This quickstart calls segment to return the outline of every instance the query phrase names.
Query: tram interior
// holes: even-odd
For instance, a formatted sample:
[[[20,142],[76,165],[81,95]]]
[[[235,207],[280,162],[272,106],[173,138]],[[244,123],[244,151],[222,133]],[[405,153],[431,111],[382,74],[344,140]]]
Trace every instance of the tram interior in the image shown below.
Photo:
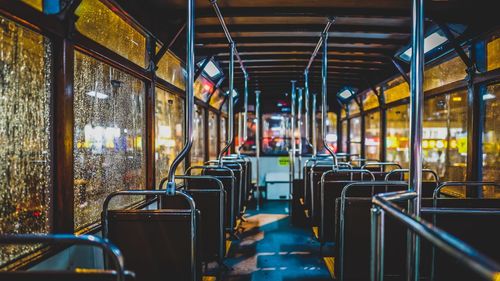
[[[300,1],[264,0],[0,0],[0,280],[18,281],[51,280],[225,281],[424,280],[500,280],[500,113],[500,23],[495,3],[484,0],[365,0],[353,1],[331,0]]]

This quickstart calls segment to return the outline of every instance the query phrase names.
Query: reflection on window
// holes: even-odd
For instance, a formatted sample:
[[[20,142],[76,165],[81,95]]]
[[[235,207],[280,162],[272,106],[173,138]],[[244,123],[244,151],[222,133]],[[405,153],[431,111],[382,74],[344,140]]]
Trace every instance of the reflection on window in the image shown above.
[[[487,45],[487,70],[490,71],[496,69],[500,67],[500,38],[497,34],[490,39],[490,41]]]
[[[289,128],[288,124],[290,118],[288,114],[263,114],[262,117],[263,132],[262,145],[262,150],[264,154],[284,154],[288,153],[288,149],[290,140],[289,135],[288,128]]]
[[[329,147],[335,152],[337,151],[337,115],[332,112],[327,112],[326,129],[326,141]],[[318,131],[316,135],[317,137],[317,149],[318,153],[322,154],[326,154],[328,153],[324,146],[323,140],[322,129],[322,117],[321,113],[317,113],[316,117],[318,126]]]
[[[356,154],[360,155],[361,153],[361,117],[357,117],[349,120],[350,124],[350,132],[349,130],[350,136],[349,135],[350,144],[350,154]]]
[[[387,104],[401,99],[409,97],[410,92],[408,83],[400,76],[395,79],[387,83],[387,88],[384,92],[385,97],[385,101]]]
[[[213,91],[214,86],[212,82],[206,78],[200,75],[198,79],[195,81],[194,86],[194,92],[196,97],[205,102],[207,102],[210,96],[210,95]]]
[[[20,0],[23,2],[39,11],[43,11],[43,5],[42,1],[44,0]]]
[[[409,142],[409,107],[407,103],[403,105],[389,108],[386,112],[387,119],[386,158],[387,162],[395,162],[400,164],[404,168],[408,168],[409,156],[408,152]]]
[[[191,166],[199,166],[204,164],[205,160],[205,109],[200,106],[196,105],[195,104],[195,108],[193,124],[193,132],[194,140],[193,145],[191,151]]]
[[[437,172],[441,180],[446,181],[461,181],[465,180],[466,169],[467,143],[466,119],[467,101],[466,92],[455,93],[443,95],[429,99],[424,102],[424,123],[422,147],[423,151],[424,168],[429,168]]]
[[[222,92],[218,89],[211,95],[209,105],[218,110],[221,106],[225,99],[225,98]]]
[[[365,118],[365,158],[372,160],[378,160],[380,155],[380,114],[379,110],[374,112],[366,115]]]
[[[425,70],[424,75],[424,83],[423,85],[424,91],[430,90],[456,81],[464,79],[466,76],[466,66],[463,62],[461,58],[457,56],[449,60],[444,62]]]
[[[146,67],[146,40],[145,36],[131,26],[118,15],[116,14],[104,4],[98,0],[83,0],[75,12],[77,19],[75,26],[80,33],[102,45],[140,66]]]
[[[74,106],[75,130],[74,166],[75,172],[74,179],[75,229],[80,229],[99,220],[103,202],[106,196],[112,192],[118,190],[143,189],[145,185],[145,155],[143,147],[145,134],[145,119],[144,106],[145,86],[142,81],[83,54],[75,52],[74,93],[75,97]],[[113,200],[112,208],[125,207],[133,203],[138,198],[126,197],[119,197]]]
[[[243,148],[239,151],[242,153],[255,153],[256,149],[255,135],[256,131],[256,119],[255,114],[249,112],[247,115],[247,119],[246,123],[242,122],[243,113],[239,113],[235,115],[235,123],[238,127],[238,130],[236,132],[235,143],[235,147],[239,147],[244,140],[243,137],[243,130],[247,130],[247,139],[244,143]]]
[[[360,112],[360,108],[356,100],[357,99],[352,99],[349,104],[349,116],[352,116],[359,113]]]
[[[344,120],[341,125],[342,133],[342,145],[341,143],[342,148],[342,152],[347,152],[347,142],[348,138],[347,134],[348,130],[348,120]]]
[[[362,101],[364,111],[367,111],[371,109],[376,108],[379,106],[379,101],[377,95],[371,90],[367,92],[362,96],[363,102]]]
[[[212,160],[217,159],[218,154],[217,153],[218,144],[217,133],[217,116],[214,112],[210,111],[209,110],[208,118],[209,118],[208,122],[209,142],[209,160]]]
[[[51,48],[49,40],[41,35],[18,25],[0,16],[0,233],[45,233],[49,231],[49,221],[48,217],[50,202],[49,194],[51,190],[50,119],[51,69]],[[36,245],[22,247],[14,246],[0,246],[0,265],[21,255],[34,250]]]
[[[227,142],[227,134],[228,136],[227,127],[227,118],[221,116],[220,121],[220,130],[219,134],[220,148],[221,150],[226,146]]]
[[[179,59],[168,50],[158,63],[157,66],[156,75],[162,79],[179,88],[180,89],[185,90],[185,71],[183,67],[180,59]],[[161,48],[157,47],[157,51]]]
[[[157,188],[162,178],[166,177],[170,168],[172,162],[182,149],[184,136],[183,130],[184,110],[184,102],[182,98],[163,90],[156,88],[155,126],[155,134],[156,138],[155,143],[155,170],[156,186]],[[177,174],[182,174],[184,170],[184,161],[181,161],[177,169]]]
[[[341,109],[341,118],[343,118],[341,119],[346,118],[347,114],[347,112],[345,106],[342,106]]]
[[[487,91],[483,94],[482,98],[484,103],[485,113],[485,119],[483,137],[483,180],[499,182],[500,180],[500,112],[500,84],[495,84],[487,87]],[[498,193],[496,197],[500,197]]]

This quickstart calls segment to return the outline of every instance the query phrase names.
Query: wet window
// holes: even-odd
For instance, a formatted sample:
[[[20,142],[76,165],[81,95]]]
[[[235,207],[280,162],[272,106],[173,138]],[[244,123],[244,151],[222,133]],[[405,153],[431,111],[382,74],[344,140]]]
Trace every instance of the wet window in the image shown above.
[[[115,52],[121,56],[129,60],[142,67],[146,67],[146,40],[145,36],[135,29],[103,3],[98,0],[83,0],[76,10],[75,13],[78,18],[75,24],[76,29],[83,35]]]
[[[409,142],[409,107],[407,103],[403,105],[389,108],[386,112],[387,123],[386,152],[386,160],[389,162],[395,162],[400,164],[404,168],[408,168],[409,156],[408,152]]]
[[[193,129],[194,141],[193,145],[191,149],[191,166],[199,166],[204,164],[205,160],[205,109],[198,105],[195,105],[194,117],[193,124]]]
[[[341,122],[342,136],[342,151],[345,152],[347,151],[347,142],[348,138],[347,134],[348,130],[348,122],[349,121],[345,120]]]
[[[487,44],[487,70],[489,71],[494,70],[500,67],[500,37],[497,33],[497,35],[493,36]]]
[[[145,156],[144,149],[145,127],[144,99],[145,95],[145,86],[143,82],[136,78],[81,53],[75,52],[74,92],[75,97],[74,106],[75,129],[74,144],[74,159],[75,229],[80,229],[98,221],[102,207],[102,203],[109,193],[118,190],[143,189],[145,185]],[[137,198],[127,197],[117,197],[112,201],[111,208],[122,208],[128,206],[137,201]]]
[[[361,153],[361,117],[355,117],[357,118],[352,118],[349,120],[350,130],[350,134],[349,138],[350,142],[350,154],[356,154],[360,155]]]
[[[379,106],[379,101],[377,96],[372,90],[369,91],[362,95],[362,102],[364,111],[367,111],[371,109],[376,108]]]
[[[218,154],[217,153],[218,145],[217,132],[218,134],[217,127],[217,116],[214,112],[210,111],[209,110],[208,118],[208,122],[209,142],[209,160],[212,160],[217,159]]]
[[[344,118],[346,118],[347,114],[347,112],[345,106],[342,106],[341,111],[341,116],[342,120]]]
[[[263,134],[262,141],[262,152],[265,154],[275,155],[284,154],[288,154],[288,148],[290,145],[289,120],[290,118],[288,114],[263,114],[262,117]]]
[[[404,79],[400,76],[399,77],[387,83],[387,88],[384,92],[385,98],[385,102],[386,104],[402,99],[409,97],[410,92],[409,91],[409,86]]]
[[[359,113],[360,112],[360,108],[356,100],[354,99],[352,99],[349,103],[349,115],[352,116]]]
[[[467,144],[467,132],[466,127],[467,121],[466,117],[467,105],[466,91],[456,93],[448,94],[428,99],[424,103],[424,120],[423,139],[422,144],[424,168],[429,168],[437,172],[442,181],[461,181],[465,180],[466,170]]]
[[[175,158],[183,148],[184,130],[183,131],[184,113],[184,100],[178,96],[158,88],[156,88],[155,127],[156,132],[155,133],[156,138],[155,143],[155,151],[156,187],[158,187],[160,181],[167,176],[169,170],[172,163]],[[183,174],[184,168],[184,161],[181,161],[177,169],[177,174]]]
[[[425,92],[426,91],[442,86],[446,85],[450,83],[464,79],[466,76],[466,66],[463,62],[460,57],[457,56],[447,61],[441,63],[437,65],[425,70],[424,75],[424,82],[423,87]]]
[[[374,112],[370,113],[365,116],[365,158],[372,160],[379,160],[380,158],[380,114],[379,110]]]
[[[168,50],[158,63],[157,68],[156,75],[166,81],[180,89],[185,90],[185,70],[180,59],[170,52]],[[159,48],[158,46],[157,50],[158,52]]]
[[[485,111],[485,119],[483,137],[483,180],[499,182],[500,180],[500,112],[500,84],[495,84],[488,86],[486,92],[482,95]],[[500,197],[499,192],[496,197]]]
[[[326,129],[326,141],[328,145],[333,151],[337,151],[337,115],[332,112],[327,112]],[[324,146],[323,140],[322,129],[322,117],[321,113],[317,113],[317,122],[318,126],[317,139],[317,147],[318,153],[324,154],[328,153]]]
[[[0,16],[0,229],[2,233],[45,233],[49,231],[49,214],[51,181],[50,124],[51,68],[51,46],[49,40],[41,35]],[[19,247],[15,246],[0,246],[0,266],[8,261],[34,250],[36,246]]]
[[[218,89],[213,93],[213,94],[210,99],[210,106],[214,107],[215,109],[219,109],[224,102],[225,97],[224,96],[222,92]]]
[[[239,151],[242,153],[255,153],[256,149],[255,135],[256,131],[256,118],[254,113],[247,113],[247,121],[243,122],[242,118],[244,113],[239,113],[235,115],[235,120],[237,128],[235,140],[235,148],[239,147],[244,140],[243,137],[243,130],[247,130],[247,139],[244,143],[242,149]]]

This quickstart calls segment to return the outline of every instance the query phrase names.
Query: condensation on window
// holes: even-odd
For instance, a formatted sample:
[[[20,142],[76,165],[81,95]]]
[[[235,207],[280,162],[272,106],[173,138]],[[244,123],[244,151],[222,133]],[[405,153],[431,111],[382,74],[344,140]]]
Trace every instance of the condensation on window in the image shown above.
[[[50,228],[49,222],[51,179],[50,125],[51,67],[52,62],[51,45],[47,38],[0,16],[0,199],[0,232],[13,234],[26,233],[47,233]],[[11,260],[35,250],[38,246],[0,246],[0,266]]]
[[[145,85],[141,80],[116,69],[84,54],[76,51],[75,55],[74,90],[74,115],[75,121],[74,134],[74,181],[75,229],[79,230],[99,220],[103,201],[110,193],[119,190],[145,189],[145,154],[144,149],[145,127],[145,107],[144,103],[145,91]],[[138,197],[124,196],[119,196],[112,201],[111,208],[124,208],[138,201]]]
[[[464,79],[466,76],[466,66],[463,62],[461,58],[458,56],[425,70],[424,75],[423,89],[426,91],[458,81]]]
[[[77,19],[75,26],[80,33],[113,51],[125,58],[142,67],[146,67],[146,37],[140,32],[133,27],[99,0],[83,0],[75,12]]]
[[[362,99],[363,109],[365,111],[367,111],[371,109],[379,107],[379,100],[377,95],[371,90],[362,95]]]
[[[360,113],[360,108],[356,100],[357,99],[352,99],[349,103],[349,115],[352,116],[356,114]]]
[[[171,53],[168,50],[158,63],[157,66],[156,75],[162,79],[177,87],[182,90],[185,90],[185,84],[186,86],[185,77],[185,69],[183,68],[181,60]],[[160,49],[157,47],[157,51]]]
[[[184,117],[184,100],[180,97],[156,87],[155,126],[156,131],[155,152],[156,185],[157,189],[161,180],[166,177],[172,163],[175,158],[183,148],[184,131],[183,127]],[[177,174],[184,174],[184,161],[181,161],[177,169]]]
[[[191,151],[191,166],[199,166],[204,164],[205,158],[205,109],[198,105],[195,105],[195,110],[194,114],[193,127],[194,142]]]
[[[218,134],[217,127],[217,116],[214,112],[210,111],[209,110],[208,118],[208,122],[209,142],[209,148],[208,146],[209,152],[209,160],[212,160],[217,159],[218,154],[217,153],[218,145],[217,132]]]
[[[487,44],[487,70],[489,71],[494,70],[500,67],[500,37],[498,34],[493,36]]]
[[[488,86],[482,96],[483,104],[484,102],[485,113],[483,137],[483,181],[489,181],[500,182],[500,112],[500,84],[496,83]],[[500,198],[500,190],[491,190],[491,188],[485,192],[486,195],[489,191],[490,198],[494,194],[494,197]]]
[[[408,168],[409,156],[408,152],[409,142],[409,107],[407,103],[399,106],[388,108],[386,112],[387,127],[386,146],[386,160],[389,162],[395,162],[399,164],[404,168]]]
[[[379,160],[380,152],[380,112],[376,111],[365,115],[365,151],[366,159],[371,160]]]
[[[386,104],[402,99],[409,97],[410,92],[408,83],[400,76],[398,76],[398,77],[391,81],[387,83],[387,88],[384,92],[385,98],[385,102]]]

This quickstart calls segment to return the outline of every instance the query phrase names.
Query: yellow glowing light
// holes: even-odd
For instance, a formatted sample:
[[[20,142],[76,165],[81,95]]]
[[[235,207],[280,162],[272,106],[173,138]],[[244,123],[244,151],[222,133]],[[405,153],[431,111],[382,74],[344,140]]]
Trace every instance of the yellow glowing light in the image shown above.
[[[427,149],[429,146],[429,142],[427,140],[423,140],[422,145],[423,149]]]
[[[452,101],[457,102],[458,102],[462,101],[462,97],[456,96],[457,97],[453,97],[452,100]]]

